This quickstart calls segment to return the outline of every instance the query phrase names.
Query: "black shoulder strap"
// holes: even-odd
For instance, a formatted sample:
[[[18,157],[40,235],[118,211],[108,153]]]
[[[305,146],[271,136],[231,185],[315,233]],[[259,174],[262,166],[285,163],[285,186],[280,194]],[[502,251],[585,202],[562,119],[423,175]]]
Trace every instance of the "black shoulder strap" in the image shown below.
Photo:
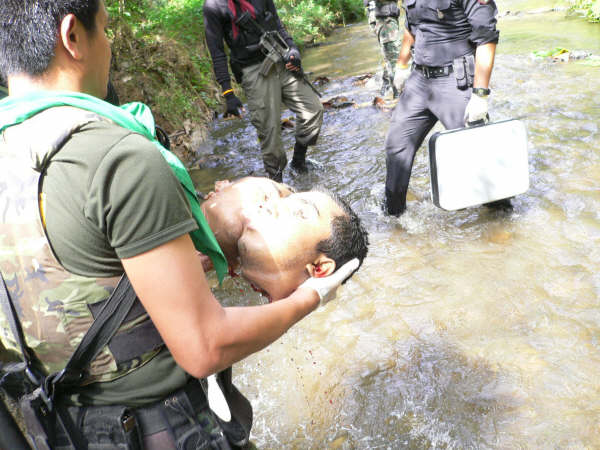
[[[84,371],[102,349],[106,346],[123,322],[137,297],[127,275],[123,274],[115,289],[102,308],[63,370],[52,379],[55,386],[59,383],[76,383],[82,379]]]
[[[81,380],[85,369],[93,360],[99,352],[110,340],[122,323],[136,298],[136,295],[126,274],[124,274],[113,292],[85,335],[63,370],[49,376],[47,382],[51,382],[50,390],[51,394],[59,384],[71,385]],[[21,325],[13,303],[1,273],[0,274],[1,281],[0,288],[0,300],[7,316],[12,331],[18,343],[28,369],[32,369],[34,355],[30,353],[31,349],[27,347]]]

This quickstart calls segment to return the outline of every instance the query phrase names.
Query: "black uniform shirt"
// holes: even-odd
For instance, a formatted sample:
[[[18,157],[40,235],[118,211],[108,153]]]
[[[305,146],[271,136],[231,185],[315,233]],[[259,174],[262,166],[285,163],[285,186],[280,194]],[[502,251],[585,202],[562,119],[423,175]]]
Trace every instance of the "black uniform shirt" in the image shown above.
[[[217,81],[225,91],[231,88],[230,76],[227,65],[227,58],[224,48],[225,41],[232,54],[242,55],[244,60],[236,62],[243,64],[257,61],[262,55],[260,49],[253,52],[246,52],[244,48],[240,48],[241,39],[234,39],[232,28],[233,13],[231,9],[234,5],[234,0],[206,0],[203,8],[206,42],[213,62],[213,66]],[[288,34],[281,23],[272,0],[249,0],[258,15],[268,10],[274,17],[278,31],[290,47],[294,46],[293,40]]]
[[[476,47],[483,44],[498,42],[499,33],[496,29],[496,22],[497,8],[494,0],[405,0],[404,5],[406,12],[406,28],[415,39],[414,50],[414,60],[417,64],[429,66],[442,66],[451,64],[454,59],[464,55],[473,53]]]

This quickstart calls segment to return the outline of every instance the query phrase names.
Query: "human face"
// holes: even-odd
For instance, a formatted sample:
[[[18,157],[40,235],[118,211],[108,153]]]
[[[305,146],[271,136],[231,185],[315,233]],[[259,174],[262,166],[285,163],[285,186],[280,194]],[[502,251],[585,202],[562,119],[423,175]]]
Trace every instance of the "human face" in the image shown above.
[[[331,225],[334,217],[343,215],[343,211],[329,195],[319,192],[304,192],[294,194],[268,202],[245,206],[242,212],[244,218],[243,231],[238,243],[242,271],[242,275],[257,287],[267,292],[272,299],[276,300],[289,296],[309,275],[307,267],[322,257],[316,249],[318,243],[329,238],[331,234]]]
[[[216,182],[215,187],[215,192],[211,193],[202,205],[202,209],[210,227],[223,251],[230,265],[235,268],[238,264],[238,242],[243,230],[243,218],[241,213],[244,206],[268,203],[275,199],[290,195],[292,191],[288,186],[273,181],[267,178],[253,177],[246,177],[232,183],[226,182]]]
[[[106,34],[109,21],[109,17],[104,2],[100,2],[99,8],[95,20],[95,29],[90,33],[84,33],[84,39],[86,39],[86,56],[84,60],[84,69],[83,88],[84,92],[102,99],[106,97],[111,57],[111,52],[110,43]]]

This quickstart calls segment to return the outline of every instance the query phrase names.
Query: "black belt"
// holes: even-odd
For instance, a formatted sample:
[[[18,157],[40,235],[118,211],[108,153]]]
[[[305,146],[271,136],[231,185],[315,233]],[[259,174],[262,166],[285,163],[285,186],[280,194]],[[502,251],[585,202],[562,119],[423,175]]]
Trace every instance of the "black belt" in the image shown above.
[[[453,65],[441,66],[426,66],[413,63],[413,69],[418,71],[422,73],[426,78],[434,78],[445,77],[453,72]]]

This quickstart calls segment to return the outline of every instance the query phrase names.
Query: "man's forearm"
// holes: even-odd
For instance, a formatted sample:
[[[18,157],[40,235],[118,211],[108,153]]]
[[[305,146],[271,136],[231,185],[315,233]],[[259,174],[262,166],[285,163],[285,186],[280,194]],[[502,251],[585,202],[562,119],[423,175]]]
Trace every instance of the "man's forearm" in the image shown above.
[[[475,71],[473,88],[488,88],[494,63],[496,44],[494,43],[487,43],[477,47],[475,57]]]
[[[397,63],[402,69],[407,67],[411,57],[411,48],[415,41],[414,36],[405,28],[402,44],[397,61]]]
[[[222,92],[231,88],[231,83],[229,73],[226,52],[225,54],[223,39],[224,39],[222,26],[219,20],[219,12],[213,9],[205,9],[204,14],[205,33],[207,45],[212,62],[214,72],[216,77],[216,81],[221,85]]]
[[[224,315],[220,324],[221,330],[230,330],[226,333],[221,333],[222,340],[219,344],[221,357],[219,363],[215,367],[215,371],[224,369],[237,362],[249,355],[263,349],[283,335],[292,326],[318,307],[319,303],[318,293],[311,289],[299,289],[286,298],[266,305],[247,307],[232,307],[224,308]]]
[[[298,289],[287,298],[271,304],[259,306],[223,308],[214,297],[209,287],[199,258],[188,235],[184,235],[145,253],[122,261],[124,267],[139,298],[176,361],[182,368],[195,377],[204,377],[225,368],[275,341],[293,325],[316,308],[319,303],[319,295],[313,289]]]

